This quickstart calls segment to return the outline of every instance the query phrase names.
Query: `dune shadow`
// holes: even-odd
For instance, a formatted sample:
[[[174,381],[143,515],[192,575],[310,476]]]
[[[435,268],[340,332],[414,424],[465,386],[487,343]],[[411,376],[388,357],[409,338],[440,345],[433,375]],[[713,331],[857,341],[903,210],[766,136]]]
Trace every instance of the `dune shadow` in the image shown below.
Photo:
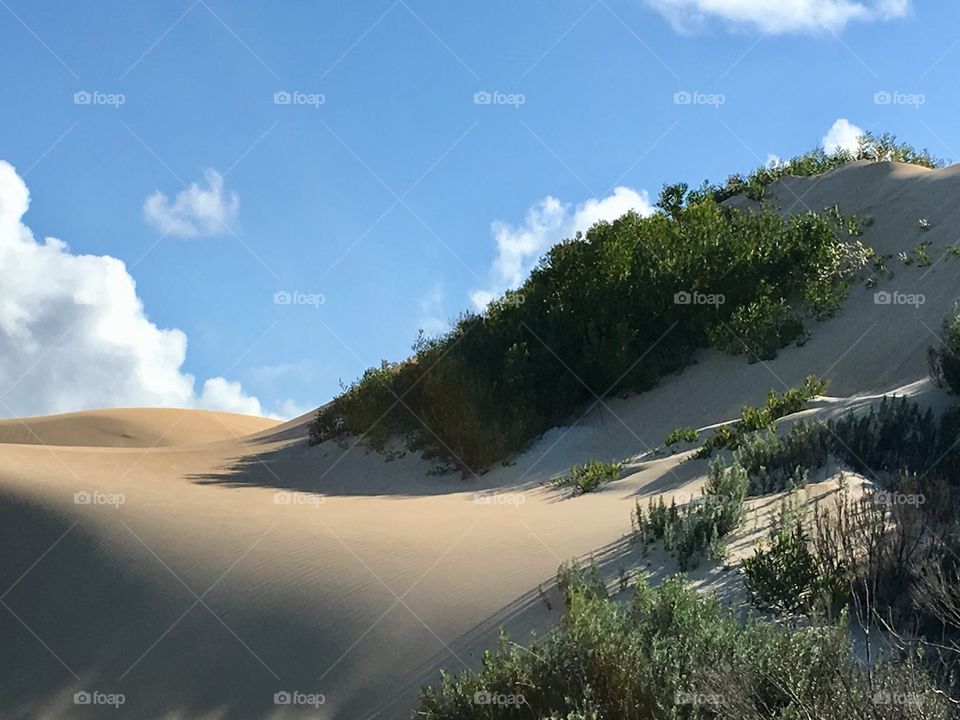
[[[295,688],[312,688],[322,670],[315,637],[289,619],[238,604],[214,590],[201,603],[171,575],[170,587],[162,586],[113,560],[100,540],[86,532],[84,520],[74,524],[31,503],[0,494],[0,591],[4,592],[0,606],[0,713],[5,720],[65,717],[78,720],[165,718],[211,718],[239,720],[281,717],[273,694]],[[77,704],[77,692],[97,693],[102,703]],[[310,717],[330,717],[322,711]]]
[[[436,466],[413,451],[397,453],[391,459],[355,441],[344,443],[328,442],[311,447],[305,438],[293,437],[280,444],[272,440],[270,446],[261,449],[245,442],[248,453],[231,458],[219,468],[211,472],[189,474],[185,477],[198,484],[235,488],[256,487],[294,492],[313,493],[328,496],[418,496],[450,494],[479,489],[481,484],[454,472],[439,473]]]

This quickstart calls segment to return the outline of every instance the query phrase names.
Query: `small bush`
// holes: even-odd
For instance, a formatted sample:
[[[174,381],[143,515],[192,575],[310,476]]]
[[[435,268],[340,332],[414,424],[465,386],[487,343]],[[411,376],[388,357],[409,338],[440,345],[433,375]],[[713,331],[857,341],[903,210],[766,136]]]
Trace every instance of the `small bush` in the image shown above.
[[[753,603],[760,607],[788,613],[800,612],[833,615],[844,603],[849,587],[847,577],[837,571],[835,566],[822,562],[815,551],[803,513],[787,499],[773,530],[768,544],[756,547],[753,555],[743,561],[744,582]]]
[[[798,388],[789,388],[781,394],[772,389],[768,394],[764,406],[759,407],[747,406],[742,407],[742,418],[739,422],[717,428],[696,454],[697,458],[709,457],[714,450],[723,448],[733,450],[739,447],[747,433],[771,428],[778,419],[800,411],[808,401],[822,394],[829,384],[811,374],[804,380],[804,385]]]
[[[691,444],[697,442],[700,433],[695,429],[691,427],[685,427],[672,430],[667,436],[664,443],[669,447],[682,442]]]
[[[805,485],[808,472],[822,466],[829,456],[832,440],[827,423],[797,420],[782,438],[770,429],[745,435],[734,458],[744,468],[750,480],[750,495],[759,495],[786,490]]]
[[[558,484],[565,485],[572,485],[582,493],[589,493],[603,485],[618,479],[622,468],[622,463],[616,462],[608,462],[597,460],[591,460],[584,464],[571,467],[569,475],[560,479]]]
[[[638,501],[635,508],[633,520],[636,536],[644,545],[663,540],[665,549],[675,553],[681,570],[686,570],[696,566],[705,558],[716,560],[722,559],[723,548],[722,539],[740,524],[743,513],[743,505],[747,490],[747,478],[742,468],[735,464],[728,468],[719,457],[710,466],[702,497],[679,508],[674,499],[668,507],[661,496],[656,500],[650,499],[646,514]]]

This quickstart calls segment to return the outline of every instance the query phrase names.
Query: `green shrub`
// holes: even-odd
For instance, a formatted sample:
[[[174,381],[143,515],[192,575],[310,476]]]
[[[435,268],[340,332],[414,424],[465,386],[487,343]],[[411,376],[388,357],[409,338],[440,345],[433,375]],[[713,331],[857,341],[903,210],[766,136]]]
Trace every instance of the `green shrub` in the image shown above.
[[[597,460],[591,460],[584,464],[571,467],[569,475],[561,478],[558,484],[563,485],[572,485],[582,493],[589,493],[605,484],[619,479],[623,463],[615,462],[608,462]]]
[[[747,433],[771,428],[779,418],[801,411],[808,401],[822,394],[828,386],[827,382],[811,375],[805,378],[804,385],[798,388],[789,388],[781,394],[772,389],[767,396],[765,405],[760,407],[746,406],[742,407],[742,418],[738,423],[718,427],[696,454],[697,458],[709,457],[714,450],[721,449],[735,450],[739,447]]]
[[[710,466],[702,497],[678,508],[674,499],[668,507],[662,497],[649,501],[646,514],[638,500],[632,521],[635,529],[635,537],[645,545],[659,541],[663,542],[665,549],[675,553],[681,570],[686,570],[696,566],[704,559],[721,560],[723,552],[722,539],[738,526],[742,518],[744,501],[747,491],[747,477],[742,468],[735,464],[728,468],[718,457]]]
[[[810,547],[809,536],[799,519],[792,527],[785,527],[775,534],[767,548],[755,548],[753,556],[743,560],[744,581],[753,603],[759,606],[789,612],[809,610],[814,597],[819,574],[815,557]]]
[[[735,354],[745,354],[751,362],[775,358],[778,350],[801,337],[803,333],[803,325],[784,297],[774,298],[768,289],[762,294],[737,308],[732,314],[728,323],[713,330],[712,343],[716,348]]]
[[[849,592],[848,578],[829,563],[822,562],[816,551],[808,530],[804,513],[788,498],[782,507],[768,544],[756,547],[753,555],[743,561],[744,582],[753,603],[760,607],[788,613],[812,613],[831,616],[845,604],[844,600]]]
[[[664,442],[669,448],[681,442],[691,444],[696,442],[699,438],[699,433],[695,428],[689,427],[683,427],[681,428],[676,428],[668,434]]]
[[[786,490],[805,485],[808,471],[821,467],[827,461],[833,439],[826,423],[797,420],[783,437],[779,437],[772,429],[750,433],[744,436],[734,457],[737,463],[743,467],[749,478],[750,495],[759,495]]]
[[[955,394],[960,394],[960,302],[958,302],[951,313],[942,321],[940,334],[941,348],[930,348],[928,354],[930,362],[931,376],[938,385],[946,385]]]

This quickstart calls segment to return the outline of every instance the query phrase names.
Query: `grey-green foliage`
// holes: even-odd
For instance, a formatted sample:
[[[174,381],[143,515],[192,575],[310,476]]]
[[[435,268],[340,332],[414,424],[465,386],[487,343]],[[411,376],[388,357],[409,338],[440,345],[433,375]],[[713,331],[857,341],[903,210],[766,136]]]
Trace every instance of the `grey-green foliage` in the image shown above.
[[[438,687],[424,689],[414,717],[418,720],[515,720],[521,718],[592,718],[596,720],[798,720],[802,718],[821,720],[901,720],[911,717],[945,720],[950,716],[947,702],[935,692],[934,681],[906,657],[879,661],[868,670],[849,661],[851,642],[844,621],[814,629],[757,619],[743,624],[716,600],[703,596],[672,577],[655,589],[640,581],[630,602],[622,605],[594,592],[589,585],[569,585],[567,613],[545,638],[524,648],[503,637],[497,649],[484,653],[479,671],[467,670],[458,675],[443,674]],[[919,704],[908,709],[883,700],[912,694]],[[492,696],[505,702],[490,703]]]
[[[646,512],[637,500],[633,520],[637,539],[645,545],[662,540],[666,549],[675,553],[680,568],[684,570],[694,567],[705,558],[720,560],[723,548],[722,539],[738,526],[742,518],[748,483],[746,472],[736,462],[728,468],[720,457],[711,463],[702,496],[680,507],[673,499],[668,507],[662,497],[650,500]]]

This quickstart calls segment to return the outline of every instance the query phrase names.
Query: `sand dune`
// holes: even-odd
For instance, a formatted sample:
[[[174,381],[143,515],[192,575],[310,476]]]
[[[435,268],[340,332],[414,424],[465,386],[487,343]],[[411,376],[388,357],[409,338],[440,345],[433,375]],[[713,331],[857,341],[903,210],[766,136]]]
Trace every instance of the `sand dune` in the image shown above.
[[[279,426],[278,421],[260,417],[202,410],[187,410],[168,408],[132,408],[95,410],[47,416],[0,420],[0,443],[103,447],[171,447],[234,439]]]
[[[411,454],[391,462],[360,447],[306,446],[303,418],[286,424],[190,411],[169,430],[154,411],[113,411],[26,420],[44,444],[18,434],[14,420],[0,424],[0,658],[0,703],[4,718],[408,718],[420,683],[437,682],[439,670],[473,665],[503,625],[522,639],[531,628],[544,629],[559,616],[538,598],[563,559],[595,555],[612,570],[639,562],[625,540],[635,499],[659,493],[689,496],[702,481],[706,463],[673,456],[635,464],[627,478],[578,499],[541,484],[549,477],[591,457],[620,458],[642,455],[679,424],[702,427],[736,417],[742,405],[815,373],[831,379],[830,397],[812,412],[833,413],[892,390],[938,396],[925,381],[925,350],[960,289],[960,260],[948,256],[929,268],[901,266],[878,290],[925,294],[920,307],[876,304],[873,291],[858,286],[836,318],[816,326],[807,345],[785,349],[775,361],[750,365],[742,359],[704,351],[698,363],[640,396],[610,401],[574,426],[551,430],[513,463],[478,478],[432,477],[430,464]],[[960,168],[934,171],[885,163],[852,165],[819,178],[785,180],[771,191],[784,210],[799,202],[818,210],[837,201],[843,210],[874,216],[864,241],[889,254],[913,248],[921,239],[935,242],[930,255],[938,260],[960,206]],[[75,691],[123,692],[126,703],[116,710],[73,704]],[[739,592],[735,574],[704,570],[697,581],[732,598]],[[275,704],[273,694],[285,691],[324,695],[318,707]],[[920,235],[918,217],[928,217],[933,229]]]

